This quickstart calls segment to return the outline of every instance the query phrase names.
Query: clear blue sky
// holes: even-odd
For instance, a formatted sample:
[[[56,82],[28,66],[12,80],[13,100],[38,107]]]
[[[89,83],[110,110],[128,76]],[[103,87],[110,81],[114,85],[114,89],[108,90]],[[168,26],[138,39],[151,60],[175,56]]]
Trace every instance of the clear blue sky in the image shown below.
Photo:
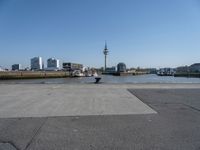
[[[108,47],[110,52],[108,58],[108,66],[113,66],[120,62],[126,63],[128,67],[174,67],[182,65],[189,65],[196,62],[200,62],[200,0],[0,0],[0,66],[8,67],[15,63],[20,63],[25,67],[30,65],[30,58],[37,56],[43,56],[46,65],[46,59],[50,57],[56,57],[62,61],[66,61],[82,63],[86,66],[100,67],[104,65],[103,54],[104,43],[107,39]]]

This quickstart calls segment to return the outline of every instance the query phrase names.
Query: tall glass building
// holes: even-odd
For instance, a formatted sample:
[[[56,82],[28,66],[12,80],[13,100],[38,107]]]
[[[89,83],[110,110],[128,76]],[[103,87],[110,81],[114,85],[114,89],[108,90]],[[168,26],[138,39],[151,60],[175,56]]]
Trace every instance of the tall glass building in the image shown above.
[[[43,70],[44,69],[44,65],[42,59],[42,57],[35,57],[31,59],[31,70]]]
[[[47,61],[47,68],[59,68],[60,67],[59,64],[59,60],[54,58],[49,58]]]
[[[21,70],[22,69],[21,64],[13,64],[12,66],[12,70]]]

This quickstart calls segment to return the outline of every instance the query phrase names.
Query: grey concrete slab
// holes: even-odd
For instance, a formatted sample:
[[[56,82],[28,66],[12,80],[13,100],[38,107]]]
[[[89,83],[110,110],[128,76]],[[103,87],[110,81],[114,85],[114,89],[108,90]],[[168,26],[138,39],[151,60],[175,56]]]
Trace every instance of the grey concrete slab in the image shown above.
[[[105,115],[136,114],[140,114],[157,113],[142,102],[136,97],[123,88],[116,88],[108,86],[103,88],[99,86],[88,85],[84,87],[77,85],[27,85],[14,85],[12,86],[8,85],[0,86],[0,118],[25,117],[36,117],[59,116],[69,116],[92,115]]]
[[[11,143],[17,150],[21,150],[25,149],[28,144],[32,141],[33,137],[37,134],[40,129],[44,124],[47,118],[15,118],[9,119],[11,118],[3,119],[1,117],[0,122],[0,143]],[[2,145],[2,147],[5,146],[9,146],[7,145]]]
[[[179,85],[173,86],[174,85],[161,87],[155,87],[151,85],[153,89],[147,89],[148,86],[143,85],[143,89],[134,85],[122,86],[118,86],[108,85],[107,88],[119,90],[134,87],[135,89],[130,90],[135,96],[155,110],[158,114],[144,114],[96,115],[82,116],[44,117],[34,118],[30,117],[22,118],[0,118],[0,142],[11,142],[20,150],[91,150],[144,150],[196,150],[200,149],[200,122],[199,99],[200,88],[198,89],[190,89],[197,86],[188,85],[190,86],[186,90],[187,86],[181,87],[183,89],[176,89]],[[35,88],[42,91],[42,87],[44,86],[46,91],[49,92],[60,87],[61,91],[67,89],[67,87],[81,89],[85,86],[61,85],[34,85],[25,87],[20,84],[21,93],[26,94],[27,90],[35,92]],[[0,94],[6,97],[8,96],[7,92],[9,88],[14,89],[19,86],[15,86],[0,88]],[[31,104],[36,105],[39,100],[35,102],[30,100],[30,103],[25,103],[23,107],[27,107]],[[104,85],[98,85],[98,88],[104,90],[106,86]],[[9,104],[3,101],[2,104],[7,107],[13,103]],[[11,97],[15,97],[17,90],[12,92]],[[86,85],[87,88],[95,88],[96,86],[90,86]],[[112,92],[105,95],[112,95]],[[26,101],[24,98],[22,101]],[[40,105],[45,105],[45,103]]]
[[[45,150],[45,149],[52,150],[56,149],[67,150],[75,149],[76,150],[86,150],[90,149],[95,150],[134,150],[132,149],[141,150],[198,150],[200,147],[200,112],[178,101],[182,99],[183,102],[188,101],[188,97],[194,96],[193,101],[199,101],[198,94],[195,92],[200,92],[200,89],[194,91],[185,89],[182,92],[177,90],[173,91],[173,95],[169,90],[157,90],[155,91],[162,93],[159,97],[154,90],[130,90],[135,94],[152,107],[159,112],[157,115],[150,114],[142,115],[126,115],[104,116],[91,116],[69,117],[53,117],[48,119],[41,131],[34,139],[28,148],[28,150],[36,150],[40,149]],[[176,98],[178,97],[182,97],[178,100]],[[181,93],[185,93],[182,96]]]
[[[130,90],[134,95],[144,102],[149,105],[158,104],[180,104],[185,105],[194,109],[199,110],[200,110],[200,90],[199,88],[195,88],[185,89],[175,88],[177,89],[144,89],[142,90],[138,89]]]

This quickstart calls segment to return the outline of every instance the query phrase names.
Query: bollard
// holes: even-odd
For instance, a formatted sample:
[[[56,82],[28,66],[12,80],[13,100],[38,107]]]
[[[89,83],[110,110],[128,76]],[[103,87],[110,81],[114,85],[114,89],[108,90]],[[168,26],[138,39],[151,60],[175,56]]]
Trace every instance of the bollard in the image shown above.
[[[95,77],[95,81],[96,79],[95,84],[99,83],[99,82],[101,79],[101,77]]]

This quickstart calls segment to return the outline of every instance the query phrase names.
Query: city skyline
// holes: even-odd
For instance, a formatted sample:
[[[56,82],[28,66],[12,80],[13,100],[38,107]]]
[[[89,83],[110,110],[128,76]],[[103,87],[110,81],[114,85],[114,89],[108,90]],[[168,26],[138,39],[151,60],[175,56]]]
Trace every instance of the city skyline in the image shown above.
[[[21,63],[17,63],[10,65],[12,66],[6,67],[0,66],[1,69],[5,69],[12,70],[13,66],[19,65],[21,69],[17,69],[20,70],[28,70],[33,68],[32,65],[32,60],[35,59],[41,59],[40,63],[39,64],[43,67],[38,68],[38,70],[53,69],[63,69],[63,63],[69,62],[67,63],[73,63],[78,64],[78,62],[71,62],[63,60],[57,59],[59,58],[52,57],[45,60],[40,56],[35,56],[29,59],[29,65],[24,66],[23,67]],[[158,69],[168,68],[175,69],[181,67],[188,67],[196,64],[200,64],[200,63],[193,63],[191,64],[186,64],[181,66],[171,67],[149,67],[131,66],[126,68],[129,69],[138,69],[136,68],[145,69],[155,69],[160,70]],[[92,68],[101,69],[105,70],[105,68],[105,66],[97,67],[92,66],[90,67],[83,64],[82,64],[84,68]],[[123,62],[118,62],[117,65],[109,66],[106,67],[108,69],[110,69],[114,67],[117,68],[119,64],[123,64],[127,65]]]
[[[200,38],[200,19],[200,2],[196,0],[187,1],[174,0],[164,1],[154,0],[150,2],[146,0],[142,1],[136,1],[128,0],[124,1],[116,0],[110,0],[94,1],[90,0],[82,1],[57,1],[53,0],[33,1],[34,0],[27,1],[23,0],[13,1],[1,0],[0,3],[0,66],[10,68],[11,65],[18,63],[24,66],[29,66],[29,59],[35,56],[40,56],[45,60],[52,57],[57,58],[63,61],[82,63],[86,66],[99,68],[104,66],[104,56],[102,52],[104,48],[104,41],[107,40],[109,52],[107,64],[108,67],[115,66],[120,62],[124,62],[128,67],[156,68],[167,67],[176,67],[200,62],[200,47],[198,39]]]

